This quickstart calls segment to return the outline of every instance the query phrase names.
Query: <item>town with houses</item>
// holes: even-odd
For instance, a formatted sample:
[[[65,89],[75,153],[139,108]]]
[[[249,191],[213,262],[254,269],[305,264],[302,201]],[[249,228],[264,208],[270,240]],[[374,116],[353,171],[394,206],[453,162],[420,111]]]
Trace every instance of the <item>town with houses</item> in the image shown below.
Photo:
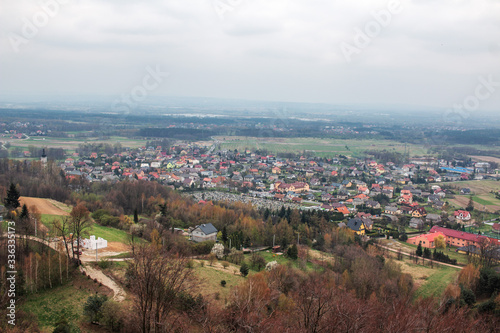
[[[261,154],[248,150],[242,152],[217,149],[217,143],[209,147],[181,143],[165,150],[160,147],[144,147],[111,155],[94,152],[82,157],[77,152],[67,158],[61,166],[69,180],[83,177],[92,182],[110,182],[127,179],[139,179],[164,183],[193,197],[201,204],[209,204],[213,201],[249,202],[261,209],[277,210],[282,207],[336,212],[345,218],[339,225],[350,228],[360,235],[374,231],[374,222],[387,221],[394,225],[400,224],[421,233],[427,230],[430,234],[419,235],[417,239],[409,239],[410,243],[433,247],[432,238],[438,233],[450,238],[449,245],[460,247],[472,245],[485,236],[472,235],[463,231],[467,227],[483,221],[475,221],[468,210],[452,208],[446,199],[455,195],[472,195],[470,188],[460,186],[460,180],[498,179],[499,174],[486,162],[476,162],[470,167],[459,167],[464,161],[449,161],[432,158],[413,158],[403,165],[388,162],[383,164],[371,159],[363,160],[343,156],[338,158],[320,158],[314,157],[280,158],[271,154]],[[443,226],[461,230],[463,237],[459,237],[456,230],[449,234]],[[457,182],[452,188],[449,182]],[[493,230],[499,229],[495,222]],[[448,186],[439,186],[446,181]]]

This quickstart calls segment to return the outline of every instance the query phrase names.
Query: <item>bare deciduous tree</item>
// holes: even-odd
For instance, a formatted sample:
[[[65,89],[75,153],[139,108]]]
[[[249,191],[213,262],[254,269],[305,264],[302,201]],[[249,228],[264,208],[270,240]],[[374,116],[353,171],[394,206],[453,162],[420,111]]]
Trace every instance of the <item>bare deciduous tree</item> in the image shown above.
[[[135,251],[134,260],[131,264],[130,270],[133,277],[131,287],[136,296],[134,305],[140,318],[140,326],[141,332],[157,332],[164,331],[166,325],[172,327],[177,324],[178,316],[173,316],[174,310],[178,302],[179,296],[183,293],[187,293],[191,285],[192,278],[192,270],[187,269],[186,259],[171,252],[165,251],[155,246],[151,246],[141,245],[136,247]]]

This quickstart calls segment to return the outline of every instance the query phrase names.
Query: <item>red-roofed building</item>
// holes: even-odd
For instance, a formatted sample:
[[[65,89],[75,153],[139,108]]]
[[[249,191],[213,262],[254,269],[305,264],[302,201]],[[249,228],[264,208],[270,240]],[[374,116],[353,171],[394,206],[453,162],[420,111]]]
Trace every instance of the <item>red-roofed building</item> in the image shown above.
[[[421,244],[423,248],[424,247],[429,248],[434,248],[436,247],[435,243],[435,239],[439,236],[443,236],[446,241],[446,237],[443,233],[439,232],[435,232],[437,233],[425,234],[416,236],[408,239],[407,242],[410,244],[416,245]]]
[[[347,207],[346,206],[343,206],[335,208],[335,210],[341,213],[345,216],[348,216],[350,213]]]
[[[467,221],[471,219],[471,215],[469,211],[462,210],[458,210],[454,212],[454,215],[455,219],[465,221]]]
[[[460,247],[471,245],[478,246],[478,241],[481,239],[489,239],[498,242],[498,240],[493,239],[483,236],[457,230],[450,229],[437,226],[433,226],[430,231],[430,233],[435,233],[439,232],[443,233],[446,237],[446,241],[449,246]]]

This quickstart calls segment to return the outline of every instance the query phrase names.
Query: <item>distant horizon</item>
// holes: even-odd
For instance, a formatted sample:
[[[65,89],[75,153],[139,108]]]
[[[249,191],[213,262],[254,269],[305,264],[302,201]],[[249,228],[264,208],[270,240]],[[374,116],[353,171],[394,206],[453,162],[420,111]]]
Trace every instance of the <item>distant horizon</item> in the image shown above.
[[[297,0],[271,2],[262,0],[248,1],[230,1],[226,7],[217,6],[221,1],[194,0],[190,2],[118,2],[53,0],[60,5],[49,8],[28,0],[5,3],[0,14],[4,38],[0,39],[0,73],[0,95],[16,94],[26,99],[30,96],[90,96],[101,95],[119,98],[132,95],[136,97],[132,104],[150,103],[153,96],[198,96],[249,101],[276,101],[280,103],[312,103],[369,108],[402,108],[406,110],[446,110],[457,105],[469,113],[500,110],[500,47],[498,18],[500,14],[500,4],[493,0],[424,2],[405,2],[397,0],[362,0],[354,2],[335,2],[320,0],[312,4]]]
[[[382,112],[386,111],[392,113],[412,111],[431,112],[442,112],[449,108],[424,105],[384,104],[348,103],[306,102],[254,99],[250,99],[226,97],[192,96],[166,95],[161,96],[153,95],[142,101],[141,107],[145,108],[171,102],[171,105],[162,105],[165,107],[176,107],[176,103],[186,104],[178,107],[198,107],[200,102],[204,102],[206,107],[237,107],[241,108],[256,107],[254,104],[261,104],[261,107],[296,107],[300,109],[300,107],[308,108],[317,107],[338,109],[333,111],[363,111]],[[10,104],[22,105],[23,103],[32,104],[41,104],[62,103],[68,106],[86,103],[94,104],[104,107],[111,104],[118,96],[110,94],[77,94],[51,95],[40,93],[31,94],[15,93],[0,93],[0,107]],[[479,109],[474,112],[481,115],[500,111],[500,107],[493,109]]]

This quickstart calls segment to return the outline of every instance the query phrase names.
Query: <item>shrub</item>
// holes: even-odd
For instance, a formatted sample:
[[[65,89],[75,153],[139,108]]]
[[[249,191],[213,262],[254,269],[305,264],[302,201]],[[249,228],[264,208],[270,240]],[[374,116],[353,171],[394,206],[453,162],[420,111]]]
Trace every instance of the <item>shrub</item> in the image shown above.
[[[202,255],[209,254],[215,243],[214,241],[206,241],[204,242],[203,242],[191,244],[193,253],[196,255]]]
[[[59,320],[56,323],[55,329],[51,332],[56,333],[79,333],[81,332],[79,328],[74,324],[69,322],[67,318],[65,316],[61,316]]]
[[[250,259],[252,267],[256,270],[259,271],[266,265],[266,260],[261,255],[257,253],[253,253]]]
[[[84,312],[84,315],[87,316],[92,323],[99,322],[102,317],[102,308],[103,304],[107,301],[107,297],[104,295],[92,295],[87,298],[86,303],[85,303],[83,308]]]
[[[102,309],[102,323],[110,330],[114,332],[120,332],[124,325],[122,310],[120,304],[110,300],[108,300],[103,304]]]
[[[112,266],[113,262],[106,259],[101,259],[98,264],[98,266],[102,269],[106,269]]]
[[[287,251],[287,255],[290,259],[295,260],[298,258],[298,249],[296,245],[297,244],[293,244],[293,245],[289,247]]]
[[[228,257],[228,261],[234,264],[238,265],[242,264],[241,263],[244,259],[244,255],[242,251],[238,251],[237,249],[233,248],[232,248],[230,253]]]
[[[243,277],[246,277],[247,276],[249,272],[249,268],[247,264],[245,263],[247,262],[243,262],[240,268],[240,272]]]
[[[213,264],[217,257],[216,256],[214,253],[210,253],[208,257],[208,259],[210,266],[213,266]]]
[[[461,289],[461,293],[460,297],[462,302],[469,306],[473,306],[476,301],[476,298],[473,291],[467,288],[462,286]]]
[[[227,269],[229,266],[229,262],[225,261],[221,263],[223,264],[222,265],[224,269]]]

